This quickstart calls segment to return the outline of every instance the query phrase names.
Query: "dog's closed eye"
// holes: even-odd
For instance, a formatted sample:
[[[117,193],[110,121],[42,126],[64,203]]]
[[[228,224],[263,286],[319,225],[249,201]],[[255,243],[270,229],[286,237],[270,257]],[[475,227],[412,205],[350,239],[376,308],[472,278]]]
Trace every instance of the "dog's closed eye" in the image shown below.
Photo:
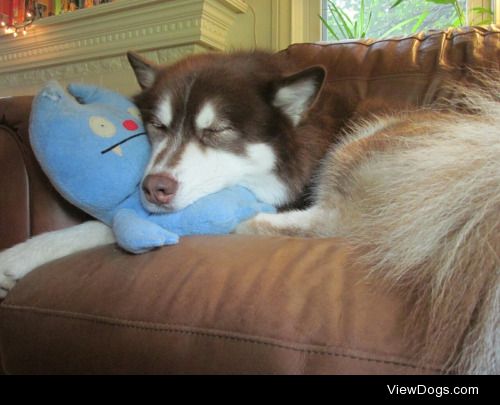
[[[230,126],[224,126],[226,127],[212,128],[207,128],[203,130],[204,133],[209,134],[218,134],[223,133],[228,131],[232,131],[234,129]]]
[[[219,139],[224,140],[229,140],[235,138],[236,134],[233,127],[229,126],[220,126],[222,127],[208,128],[202,129],[201,136],[204,139],[211,139],[215,140]]]
[[[206,128],[201,131],[199,135],[201,141],[205,143],[211,144],[213,143],[218,144],[221,142],[226,142],[235,140],[237,137],[237,133],[232,126],[219,126],[221,127]]]
[[[156,118],[152,118],[149,124],[155,128],[166,131],[168,128],[163,122]]]

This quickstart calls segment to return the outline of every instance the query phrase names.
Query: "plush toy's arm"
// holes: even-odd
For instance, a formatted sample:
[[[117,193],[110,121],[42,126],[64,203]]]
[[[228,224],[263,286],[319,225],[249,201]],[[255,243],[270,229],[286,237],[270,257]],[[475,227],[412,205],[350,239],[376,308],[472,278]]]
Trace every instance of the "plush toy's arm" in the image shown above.
[[[178,243],[179,237],[178,235],[147,219],[139,217],[134,210],[128,209],[120,209],[114,217],[112,227],[118,244],[124,249],[132,253],[138,254],[146,252],[154,248],[166,245],[170,245]]]
[[[276,212],[275,208],[267,204],[259,202],[251,191],[245,188],[239,186],[235,186],[204,197],[184,209],[180,211],[169,214],[151,216],[150,219],[163,227],[180,236],[194,235],[227,234],[232,232],[238,224],[254,216],[260,212],[268,212],[272,213]]]
[[[260,212],[275,212],[275,207],[259,202],[253,194],[247,188],[235,186],[204,197],[182,210],[166,214],[154,215],[141,212],[146,215],[139,214],[143,209],[138,200],[133,202],[138,206],[133,205],[127,208],[121,208],[115,215],[113,221],[113,230],[118,243],[123,249],[135,254],[142,253],[157,247],[178,243],[179,236],[196,235],[206,235],[227,234],[233,231],[239,223],[248,219]]]

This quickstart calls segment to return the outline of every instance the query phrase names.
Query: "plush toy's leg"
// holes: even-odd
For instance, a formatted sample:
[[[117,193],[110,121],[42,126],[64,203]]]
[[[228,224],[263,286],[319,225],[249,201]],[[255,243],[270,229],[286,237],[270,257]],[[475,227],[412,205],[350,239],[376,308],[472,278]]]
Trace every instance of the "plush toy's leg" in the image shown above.
[[[110,227],[98,221],[89,221],[82,224],[61,230],[45,233],[34,237],[26,241],[8,249],[0,253],[0,298],[5,297],[8,291],[14,287],[16,281],[24,276],[36,268],[44,264],[73,253],[99,246],[116,242]]]
[[[154,248],[178,243],[179,236],[146,219],[139,217],[133,210],[127,209],[121,209],[115,216],[113,220],[113,229],[118,244],[124,249],[132,253],[138,254],[146,252]]]

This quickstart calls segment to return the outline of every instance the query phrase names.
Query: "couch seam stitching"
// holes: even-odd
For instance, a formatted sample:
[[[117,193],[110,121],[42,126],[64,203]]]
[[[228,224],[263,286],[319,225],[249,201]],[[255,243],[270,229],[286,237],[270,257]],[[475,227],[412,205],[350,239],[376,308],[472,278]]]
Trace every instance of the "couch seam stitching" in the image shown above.
[[[400,367],[415,369],[426,371],[442,372],[441,369],[430,367],[422,367],[406,363],[396,361],[357,356],[352,354],[342,353],[326,350],[323,351],[305,348],[292,347],[292,343],[284,341],[283,343],[267,342],[260,340],[262,337],[257,336],[247,337],[231,336],[229,331],[227,335],[208,330],[202,331],[188,330],[189,326],[185,326],[185,330],[180,326],[176,327],[165,324],[156,324],[143,321],[136,321],[113,318],[62,311],[54,312],[52,310],[34,307],[26,307],[9,304],[1,304],[0,309],[16,310],[53,317],[77,320],[128,328],[151,331],[210,337],[214,338],[274,347],[285,350],[316,355],[322,355],[347,358],[362,361],[372,362],[393,365]],[[145,326],[134,324],[140,322],[146,324]]]
[[[469,35],[479,35],[485,37],[492,35],[496,35],[500,34],[500,31],[489,31],[485,32],[475,31],[464,32],[455,34],[448,37],[446,36],[447,32],[440,32],[428,34],[425,38],[419,38],[416,36],[411,36],[399,38],[391,38],[376,40],[370,43],[365,43],[361,41],[357,41],[339,42],[328,43],[328,41],[325,43],[308,42],[299,44],[292,44],[287,48],[277,53],[285,52],[285,54],[287,50],[296,46],[305,45],[311,45],[321,47],[325,47],[345,45],[359,45],[367,47],[370,47],[377,44],[387,42],[392,42],[396,43],[408,40],[414,40],[418,41],[422,43],[437,36],[444,36],[445,41],[450,41],[457,37]]]

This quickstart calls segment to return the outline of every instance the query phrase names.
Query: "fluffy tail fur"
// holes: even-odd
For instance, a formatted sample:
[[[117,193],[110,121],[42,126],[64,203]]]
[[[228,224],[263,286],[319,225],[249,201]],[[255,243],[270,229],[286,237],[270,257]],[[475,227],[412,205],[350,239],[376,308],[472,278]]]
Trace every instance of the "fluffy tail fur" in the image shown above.
[[[415,337],[419,344],[418,356],[423,363],[444,357],[442,351],[446,351],[445,371],[472,374],[499,373],[500,280],[500,83],[488,83],[489,91],[462,90],[455,104],[462,110],[470,110],[475,114],[453,113],[435,117],[427,124],[415,123],[417,128],[423,127],[425,135],[414,134],[408,137],[401,137],[397,153],[389,148],[375,153],[351,175],[357,186],[339,205],[342,233],[360,247],[361,256],[373,269],[371,277],[388,282],[407,296],[413,311],[408,321],[410,327],[419,323],[425,332],[423,336]]]

